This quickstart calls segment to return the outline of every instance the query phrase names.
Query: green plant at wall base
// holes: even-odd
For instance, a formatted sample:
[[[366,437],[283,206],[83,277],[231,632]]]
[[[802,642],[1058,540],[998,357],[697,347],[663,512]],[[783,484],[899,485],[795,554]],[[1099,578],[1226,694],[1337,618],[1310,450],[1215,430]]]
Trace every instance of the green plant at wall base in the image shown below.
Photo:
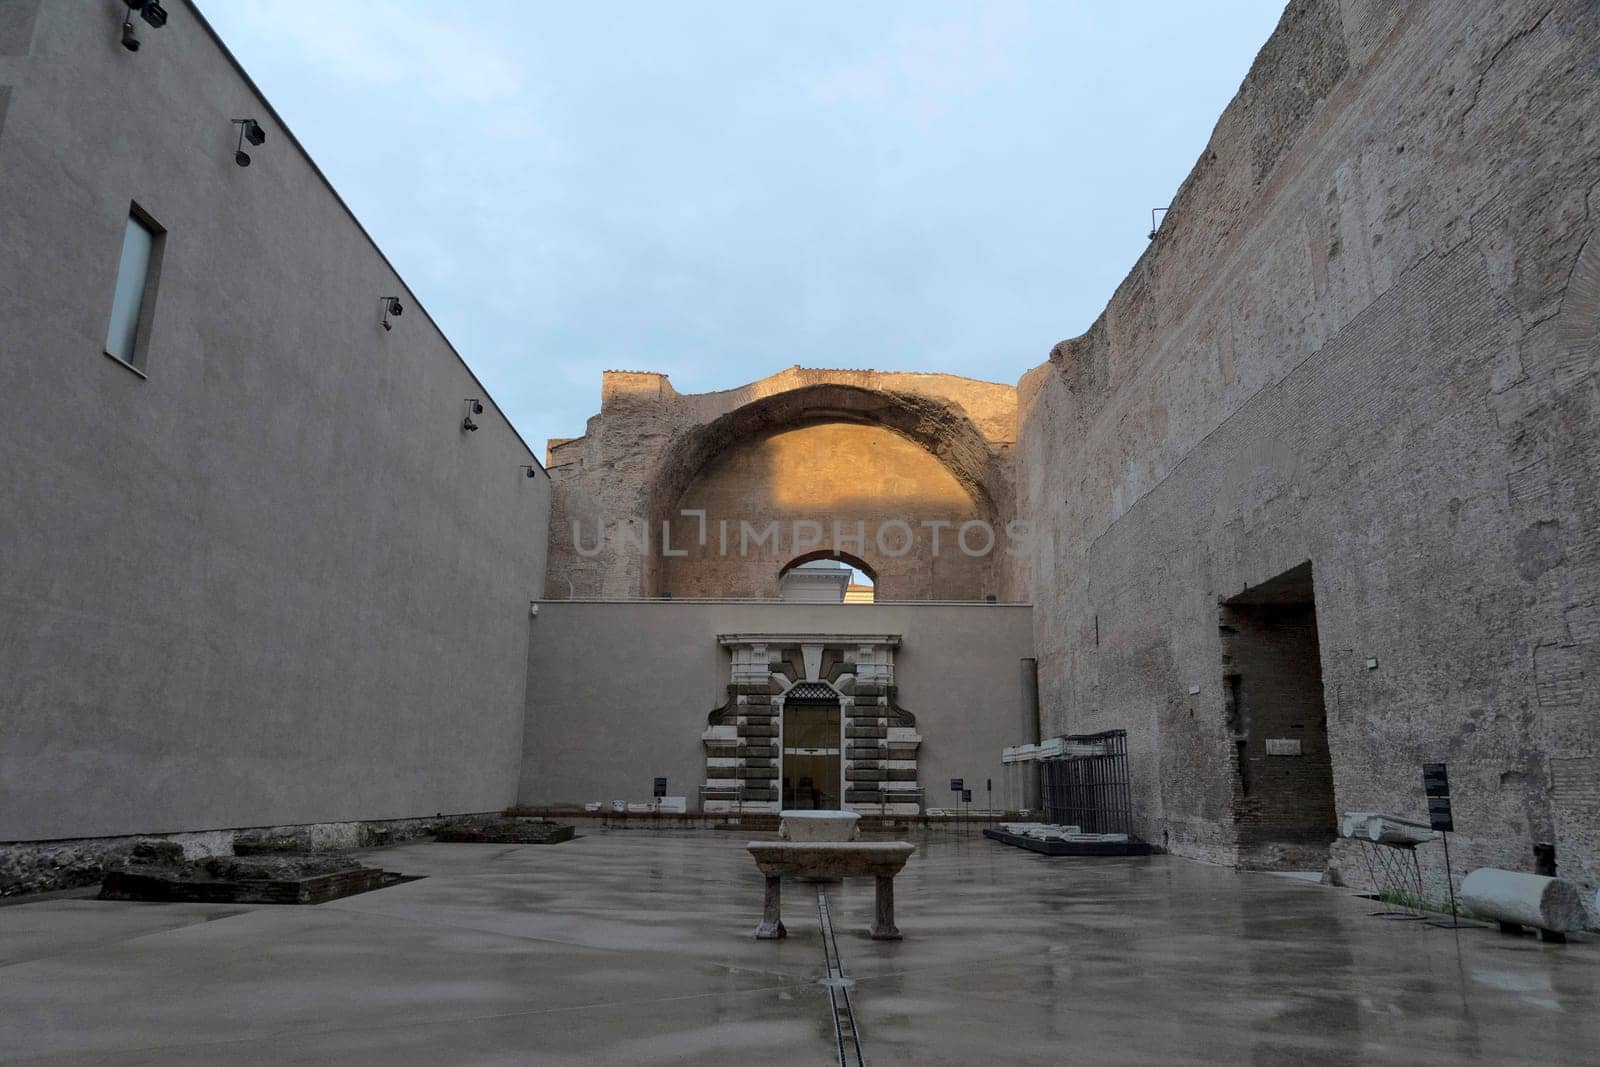
[[[1409,891],[1387,888],[1380,891],[1377,898],[1382,902],[1415,910],[1451,914],[1450,901],[1421,896]],[[1456,914],[1462,918],[1472,918],[1471,913],[1457,901]]]

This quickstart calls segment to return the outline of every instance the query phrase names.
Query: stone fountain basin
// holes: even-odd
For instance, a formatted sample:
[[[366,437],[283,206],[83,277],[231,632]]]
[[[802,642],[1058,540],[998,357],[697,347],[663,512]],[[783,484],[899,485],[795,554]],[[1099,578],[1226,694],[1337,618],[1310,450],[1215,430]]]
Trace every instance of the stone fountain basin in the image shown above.
[[[872,877],[876,879],[875,914],[871,935],[873,940],[898,940],[902,937],[895,923],[893,881],[916,848],[908,842],[847,841],[843,842],[751,842],[746,844],[766,882],[763,917],[755,933],[757,940],[781,939],[787,935],[781,919],[781,883],[784,875],[810,881],[826,882],[849,877]]]
[[[847,842],[855,840],[858,834],[859,815],[855,812],[838,810],[799,810],[792,809],[780,811],[780,836],[794,843]]]
[[[890,878],[899,873],[917,847],[911,843],[895,841],[820,842],[786,843],[768,842],[749,842],[746,846],[764,875],[787,875],[816,880],[834,880],[849,877],[879,877]]]

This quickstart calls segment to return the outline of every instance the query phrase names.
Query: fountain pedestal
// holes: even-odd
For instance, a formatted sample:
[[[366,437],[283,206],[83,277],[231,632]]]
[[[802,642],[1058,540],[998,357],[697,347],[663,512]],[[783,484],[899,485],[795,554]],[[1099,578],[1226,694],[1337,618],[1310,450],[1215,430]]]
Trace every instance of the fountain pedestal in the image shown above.
[[[763,918],[755,933],[756,939],[778,939],[786,936],[780,913],[782,877],[786,875],[815,880],[829,880],[850,877],[873,877],[876,881],[875,915],[871,935],[874,940],[898,940],[902,938],[895,921],[893,881],[917,847],[907,842],[842,842],[750,842],[746,846],[766,880]]]

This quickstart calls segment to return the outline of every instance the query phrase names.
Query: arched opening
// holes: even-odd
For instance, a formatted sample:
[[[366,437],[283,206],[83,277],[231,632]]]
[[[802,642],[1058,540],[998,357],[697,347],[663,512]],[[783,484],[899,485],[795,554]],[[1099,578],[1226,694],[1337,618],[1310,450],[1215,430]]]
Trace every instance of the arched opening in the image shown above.
[[[780,599],[788,601],[823,603],[873,603],[876,598],[877,574],[868,563],[850,554],[821,550],[800,555],[780,569],[778,586]]]
[[[826,383],[760,397],[681,436],[665,449],[647,488],[650,539],[640,582],[645,595],[761,597],[778,596],[775,564],[799,548],[807,528],[831,543],[835,522],[848,538],[864,522],[863,555],[871,558],[873,595],[900,600],[979,600],[994,590],[993,560],[967,558],[944,538],[943,549],[933,551],[934,525],[951,532],[974,518],[1000,530],[1011,510],[1011,491],[998,454],[960,407],[929,397]]]

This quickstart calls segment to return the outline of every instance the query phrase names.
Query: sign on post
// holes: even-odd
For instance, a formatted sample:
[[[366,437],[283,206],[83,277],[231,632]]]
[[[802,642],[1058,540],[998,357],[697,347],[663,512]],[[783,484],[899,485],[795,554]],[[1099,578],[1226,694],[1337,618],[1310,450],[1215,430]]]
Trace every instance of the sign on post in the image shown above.
[[[972,800],[972,791],[969,789],[963,789],[962,791],[961,798],[964,803],[970,803]]]
[[[666,777],[656,777],[654,780],[654,797],[659,798],[666,797],[668,780]]]
[[[960,778],[952,778],[950,781],[950,789],[954,792],[961,792],[964,788],[964,779]]]
[[[1431,828],[1441,833],[1446,871],[1446,882],[1449,889],[1451,912],[1450,927],[1460,927],[1455,899],[1448,841],[1448,833],[1454,831],[1449,782],[1445,763],[1429,763],[1423,765],[1423,781]]]
[[[1435,831],[1450,832],[1454,831],[1449,784],[1446,765],[1442,763],[1423,764],[1423,781],[1429,816],[1430,827]]]

